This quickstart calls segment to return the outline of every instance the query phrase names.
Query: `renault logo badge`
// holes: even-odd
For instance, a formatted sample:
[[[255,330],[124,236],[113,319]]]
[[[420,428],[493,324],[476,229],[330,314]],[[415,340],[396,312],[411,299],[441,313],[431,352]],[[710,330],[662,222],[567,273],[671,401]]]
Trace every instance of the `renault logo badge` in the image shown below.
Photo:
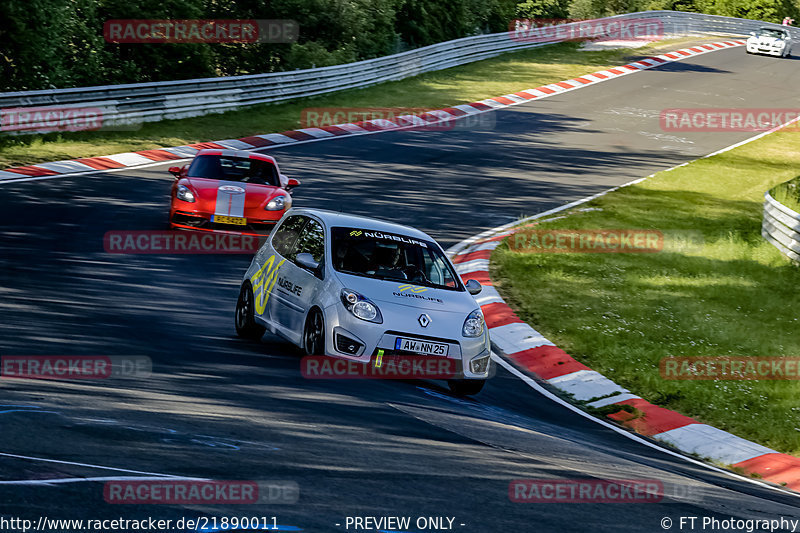
[[[423,313],[419,316],[418,321],[423,328],[425,328],[430,324],[431,320],[429,316],[428,315]]]

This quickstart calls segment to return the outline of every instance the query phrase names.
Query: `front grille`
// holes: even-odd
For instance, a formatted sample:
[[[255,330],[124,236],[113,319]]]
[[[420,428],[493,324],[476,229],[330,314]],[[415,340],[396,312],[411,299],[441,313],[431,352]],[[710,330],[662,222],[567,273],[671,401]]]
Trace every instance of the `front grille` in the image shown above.
[[[269,234],[275,226],[275,222],[267,224],[257,223],[249,223],[245,225],[226,224],[218,223],[210,223],[206,227],[210,229],[224,231],[237,231],[244,232]]]
[[[398,360],[402,358],[412,358],[416,357],[425,358],[452,358],[456,354],[451,353],[447,356],[426,355],[414,352],[384,348],[376,348],[371,356],[376,357],[381,349],[385,360],[390,358]]]
[[[360,350],[363,345],[357,341],[346,336],[337,333],[335,337],[337,350],[343,353],[354,355]]]
[[[261,223],[252,222],[245,225],[227,224],[211,222],[206,218],[196,215],[178,212],[172,216],[172,222],[176,224],[209,230],[256,233],[267,235],[272,231],[277,221]]]
[[[172,222],[176,224],[184,225],[194,227],[202,228],[206,228],[209,224],[208,219],[201,217],[178,212],[176,212],[172,218]]]
[[[456,374],[463,373],[464,363],[460,358],[456,359],[449,357],[425,355],[391,349],[382,349],[381,364],[387,365],[390,364],[398,365],[402,362],[417,360],[429,360],[440,359],[450,361],[450,370]],[[376,365],[379,349],[376,348],[371,357],[370,364]]]

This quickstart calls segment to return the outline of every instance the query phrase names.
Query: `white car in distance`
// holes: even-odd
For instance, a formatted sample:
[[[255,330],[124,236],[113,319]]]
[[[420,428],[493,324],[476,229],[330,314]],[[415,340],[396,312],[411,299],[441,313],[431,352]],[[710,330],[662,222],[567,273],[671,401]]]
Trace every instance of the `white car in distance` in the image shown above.
[[[777,27],[762,27],[758,31],[750,32],[750,36],[746,42],[746,51],[750,54],[761,54],[782,57],[790,57],[792,46],[792,40],[790,32],[785,29]]]

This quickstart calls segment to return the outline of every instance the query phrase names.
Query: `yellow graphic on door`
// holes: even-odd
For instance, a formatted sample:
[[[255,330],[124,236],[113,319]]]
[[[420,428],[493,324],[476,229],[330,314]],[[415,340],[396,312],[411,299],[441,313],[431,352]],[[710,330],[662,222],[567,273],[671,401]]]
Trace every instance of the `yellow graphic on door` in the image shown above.
[[[263,315],[266,308],[267,302],[273,288],[277,280],[277,274],[280,267],[286,259],[282,259],[277,265],[274,265],[275,259],[274,253],[265,263],[251,278],[255,303],[255,310],[258,315]]]

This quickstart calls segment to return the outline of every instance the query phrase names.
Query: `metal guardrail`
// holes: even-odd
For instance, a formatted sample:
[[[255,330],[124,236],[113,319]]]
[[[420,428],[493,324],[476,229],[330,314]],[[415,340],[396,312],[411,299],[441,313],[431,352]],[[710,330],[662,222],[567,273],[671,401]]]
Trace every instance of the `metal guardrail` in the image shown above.
[[[63,89],[0,93],[0,108],[47,107],[97,107],[102,113],[103,128],[131,126],[146,122],[189,117],[237,109],[256,104],[271,103],[362,87],[405,78],[493,57],[502,53],[541,46],[559,41],[527,42],[512,39],[509,32],[462,38],[380,58],[321,68],[253,75]],[[727,17],[668,11],[648,11],[615,16],[597,20],[656,19],[662,22],[664,33],[668,35],[703,33],[730,35],[743,35],[768,23]],[[800,39],[800,29],[792,29],[794,36]]]
[[[763,212],[762,231],[762,236],[782,252],[786,256],[795,261],[800,261],[800,214],[774,199],[769,192],[766,192]]]

